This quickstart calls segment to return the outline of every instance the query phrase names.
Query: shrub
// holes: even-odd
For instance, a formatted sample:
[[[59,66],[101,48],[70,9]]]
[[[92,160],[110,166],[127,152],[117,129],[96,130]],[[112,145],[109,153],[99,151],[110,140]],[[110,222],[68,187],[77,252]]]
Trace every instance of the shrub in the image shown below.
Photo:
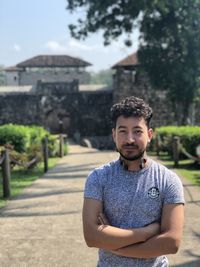
[[[172,152],[172,149],[173,137],[176,136],[180,137],[180,141],[183,146],[190,154],[195,155],[196,155],[196,148],[200,143],[200,127],[198,126],[162,126],[164,127],[156,128],[155,135],[160,137],[161,141],[164,145],[165,149],[170,153]]]
[[[48,138],[48,144],[49,156],[52,157],[57,157],[59,149],[59,143],[58,138],[57,136],[49,135]]]
[[[25,152],[32,146],[30,145],[41,145],[41,142],[45,135],[49,136],[49,134],[46,130],[41,127],[37,126],[28,126],[9,124],[5,124],[7,125],[0,126],[0,145],[3,145],[8,144],[13,146],[14,150],[20,153]]]
[[[50,135],[48,138],[48,145],[49,153],[50,157],[58,157],[59,155],[60,147],[60,143],[59,136],[57,135]],[[66,138],[64,138],[63,143],[63,149],[64,155],[67,155],[69,151],[69,145]]]

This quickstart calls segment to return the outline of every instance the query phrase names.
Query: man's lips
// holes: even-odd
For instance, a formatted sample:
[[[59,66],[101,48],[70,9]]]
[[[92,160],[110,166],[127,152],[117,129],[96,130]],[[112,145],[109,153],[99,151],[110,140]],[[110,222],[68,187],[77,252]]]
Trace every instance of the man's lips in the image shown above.
[[[138,149],[138,146],[129,146],[131,145],[128,146],[126,145],[122,147],[127,150],[133,150]]]

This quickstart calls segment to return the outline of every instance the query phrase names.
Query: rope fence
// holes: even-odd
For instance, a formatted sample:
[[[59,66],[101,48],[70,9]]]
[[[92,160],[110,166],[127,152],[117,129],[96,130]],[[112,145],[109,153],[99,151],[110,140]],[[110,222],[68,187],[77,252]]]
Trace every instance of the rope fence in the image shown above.
[[[10,155],[10,149],[9,149],[5,147],[0,157],[0,166],[2,170],[3,196],[3,198],[9,198],[11,195],[10,183],[11,171],[11,166],[13,166],[17,165],[24,168],[29,169],[33,168],[41,159],[37,156],[32,159],[28,162],[20,160],[17,160]],[[48,139],[49,138],[45,137],[42,143],[43,162],[44,164],[44,172],[45,174],[48,170],[48,162],[49,156],[48,143]],[[58,136],[59,144],[59,157],[63,157],[64,155],[64,139],[68,136],[61,134]]]
[[[182,154],[187,158],[193,160],[199,164],[200,164],[200,155],[196,155],[196,156],[190,154],[184,147],[181,143],[180,138],[181,137],[176,136],[174,138],[173,136],[172,149],[172,154],[174,162],[174,167],[178,167],[179,166],[180,156]],[[157,156],[159,156],[159,153],[162,151],[167,151],[167,147],[161,139],[159,135],[158,135],[156,139],[156,148]]]

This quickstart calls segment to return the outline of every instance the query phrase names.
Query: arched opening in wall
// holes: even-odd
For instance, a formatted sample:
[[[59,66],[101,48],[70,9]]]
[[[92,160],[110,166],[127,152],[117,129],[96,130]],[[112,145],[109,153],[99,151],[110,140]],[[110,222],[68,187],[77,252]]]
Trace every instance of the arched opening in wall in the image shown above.
[[[71,122],[70,115],[68,112],[63,112],[65,111],[60,112],[59,110],[53,110],[47,114],[46,114],[45,118],[46,117],[45,121],[46,127],[52,134],[57,134],[61,133],[65,134],[70,135],[71,130],[70,127]]]
[[[65,134],[70,135],[71,130],[70,127],[70,120],[71,122],[70,116],[66,115],[68,116],[63,116],[59,117],[59,133],[61,133]]]

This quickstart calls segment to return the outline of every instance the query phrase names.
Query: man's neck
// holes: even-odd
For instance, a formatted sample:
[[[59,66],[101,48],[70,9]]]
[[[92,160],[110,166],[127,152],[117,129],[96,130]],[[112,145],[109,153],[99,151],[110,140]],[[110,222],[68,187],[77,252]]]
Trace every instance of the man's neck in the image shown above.
[[[146,167],[147,165],[148,167],[148,159],[146,153],[145,153],[143,157],[137,160],[127,160],[123,158],[121,158],[122,161],[125,168],[129,171],[138,171]]]

